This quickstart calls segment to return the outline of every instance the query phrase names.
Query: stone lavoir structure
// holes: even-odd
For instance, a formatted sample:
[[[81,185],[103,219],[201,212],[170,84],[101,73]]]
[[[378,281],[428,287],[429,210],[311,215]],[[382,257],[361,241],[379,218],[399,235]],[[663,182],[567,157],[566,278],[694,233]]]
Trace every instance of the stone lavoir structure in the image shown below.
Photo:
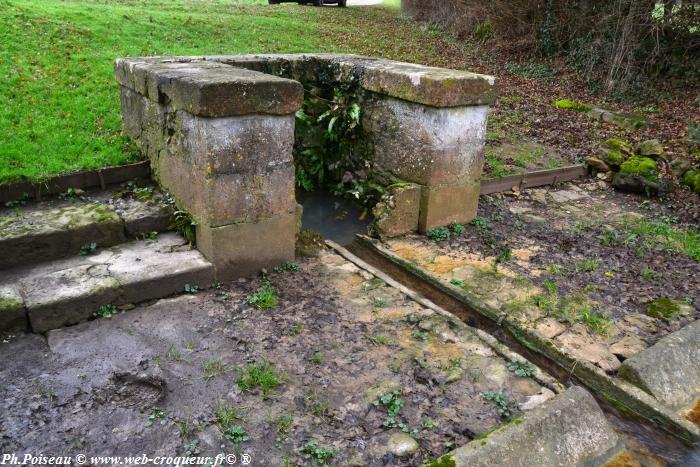
[[[150,160],[157,181],[173,195],[182,209],[190,213],[197,223],[197,247],[215,266],[218,279],[247,275],[293,258],[298,212],[292,154],[296,111],[301,108],[306,89],[331,88],[341,85],[355,87],[362,95],[362,124],[371,147],[375,169],[388,176],[387,193],[378,206],[378,228],[384,235],[398,235],[414,230],[424,231],[453,221],[468,222],[475,216],[478,200],[488,108],[495,97],[494,78],[477,74],[349,55],[256,55],[252,56],[164,57],[117,59],[114,72],[120,85],[124,131]]]

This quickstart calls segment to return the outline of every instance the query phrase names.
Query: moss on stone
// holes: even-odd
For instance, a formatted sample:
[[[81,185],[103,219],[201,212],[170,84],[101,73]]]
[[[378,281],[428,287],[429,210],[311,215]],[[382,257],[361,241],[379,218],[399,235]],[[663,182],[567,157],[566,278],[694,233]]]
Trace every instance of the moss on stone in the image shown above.
[[[700,194],[700,169],[696,169],[688,171],[684,174],[682,179],[682,183],[687,186],[693,191],[698,194]]]
[[[20,309],[24,305],[21,301],[14,297],[0,294],[0,313],[4,312],[13,311]]]
[[[456,463],[453,457],[449,455],[445,455],[424,465],[427,467],[456,467]]]
[[[567,110],[571,110],[579,112],[587,112],[593,109],[591,105],[579,103],[572,100],[566,99],[560,99],[555,101],[554,106],[559,109]]]
[[[312,257],[317,256],[324,247],[323,237],[319,234],[310,230],[303,230],[297,235],[296,242],[296,255],[302,257]]]
[[[614,138],[609,138],[604,144],[604,146],[610,149],[624,153],[631,154],[633,150],[632,145],[622,140]]]
[[[656,173],[657,175],[657,168],[655,160],[647,157],[639,156],[632,156],[629,160],[625,161],[620,167],[620,172],[624,174],[639,175],[649,180],[657,180]]]
[[[614,149],[605,149],[601,157],[602,161],[609,165],[618,167],[622,165],[626,161],[626,157],[621,151]]]
[[[669,320],[678,318],[681,312],[683,303],[669,298],[657,298],[648,305],[647,310],[647,314],[655,318]]]

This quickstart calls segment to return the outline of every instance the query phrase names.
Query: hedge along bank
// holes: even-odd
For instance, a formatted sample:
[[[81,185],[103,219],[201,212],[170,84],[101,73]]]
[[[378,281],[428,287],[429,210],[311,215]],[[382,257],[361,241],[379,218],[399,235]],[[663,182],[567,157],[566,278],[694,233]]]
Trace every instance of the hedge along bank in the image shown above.
[[[120,84],[124,131],[150,160],[156,180],[173,194],[183,210],[187,210],[197,222],[198,248],[215,264],[219,279],[244,275],[293,259],[298,210],[294,194],[295,174],[292,154],[296,113],[301,108],[305,94],[326,95],[336,88],[353,89],[361,100],[363,133],[370,148],[373,173],[386,190],[377,207],[377,231],[395,236],[416,229],[422,232],[454,221],[467,222],[475,216],[478,201],[488,107],[495,97],[495,79],[490,76],[350,55],[253,55],[233,56],[117,59],[114,72]]]

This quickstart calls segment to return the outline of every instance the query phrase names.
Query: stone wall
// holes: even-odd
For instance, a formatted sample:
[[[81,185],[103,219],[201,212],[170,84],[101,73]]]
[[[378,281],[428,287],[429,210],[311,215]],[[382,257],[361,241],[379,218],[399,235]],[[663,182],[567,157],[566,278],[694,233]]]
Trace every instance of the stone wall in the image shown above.
[[[476,216],[488,107],[495,97],[494,78],[476,74],[348,55],[257,55],[200,57],[148,58],[117,60],[114,73],[120,84],[124,130],[149,158],[157,181],[172,193],[181,208],[190,212],[197,222],[198,248],[215,264],[219,278],[242,276],[293,258],[296,225],[293,160],[295,112],[301,107],[305,89],[350,85],[363,91],[363,123],[377,169],[392,187],[412,184],[411,195],[396,196],[391,188],[382,204],[378,232],[383,235],[395,235],[418,229],[423,231],[455,221],[467,222]]]

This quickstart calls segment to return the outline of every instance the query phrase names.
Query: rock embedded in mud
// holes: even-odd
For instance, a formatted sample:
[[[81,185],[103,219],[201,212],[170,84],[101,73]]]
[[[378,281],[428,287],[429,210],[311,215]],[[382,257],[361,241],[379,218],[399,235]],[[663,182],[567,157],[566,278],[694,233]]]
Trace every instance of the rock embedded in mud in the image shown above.
[[[409,435],[405,433],[398,432],[391,435],[388,440],[386,448],[386,451],[398,457],[403,457],[414,453],[418,451],[420,447],[415,439]]]
[[[586,159],[587,165],[597,171],[602,172],[608,172],[612,169],[602,160],[595,157],[590,157]]]
[[[636,336],[627,336],[609,347],[609,350],[616,356],[623,359],[627,359],[646,348],[646,343]]]

